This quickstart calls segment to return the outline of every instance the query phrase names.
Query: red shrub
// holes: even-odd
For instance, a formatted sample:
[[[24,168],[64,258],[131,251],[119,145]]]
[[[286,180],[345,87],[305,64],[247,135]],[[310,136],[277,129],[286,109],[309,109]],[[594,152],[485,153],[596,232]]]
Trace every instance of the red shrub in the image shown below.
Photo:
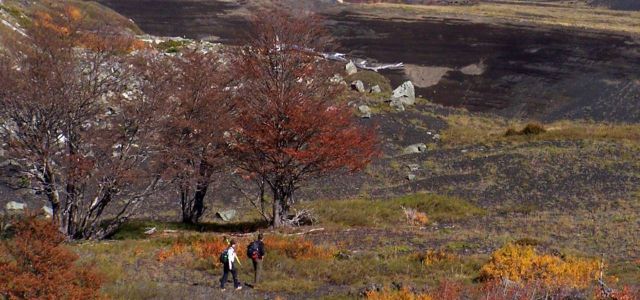
[[[19,221],[15,226],[16,233],[13,238],[0,244],[0,292],[0,298],[17,299],[94,299],[101,298],[98,292],[103,280],[91,267],[76,265],[77,255],[62,245],[64,238],[60,233],[55,225],[48,221],[32,217]]]

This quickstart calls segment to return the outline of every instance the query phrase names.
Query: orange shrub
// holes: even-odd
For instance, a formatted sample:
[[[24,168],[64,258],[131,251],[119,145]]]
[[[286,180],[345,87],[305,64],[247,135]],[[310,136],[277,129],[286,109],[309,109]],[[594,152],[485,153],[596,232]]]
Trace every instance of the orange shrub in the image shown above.
[[[428,225],[430,221],[426,213],[418,211],[417,209],[409,208],[402,207],[408,222],[412,225],[419,226],[423,226]]]
[[[270,236],[264,239],[265,246],[268,251],[277,251],[282,253],[288,257],[294,259],[311,259],[315,258],[328,259],[333,257],[336,252],[336,249],[332,247],[320,247],[316,246],[310,241],[300,238],[289,238]]]
[[[590,283],[597,279],[599,269],[599,265],[598,261],[593,259],[563,258],[553,255],[539,255],[533,246],[525,245],[508,244],[493,253],[490,261],[481,268],[481,277],[485,279],[508,279],[515,282],[525,282],[534,281],[543,283],[548,286],[586,287]]]
[[[371,291],[366,293],[366,299],[373,300],[433,300],[433,298],[427,294],[417,294],[412,292],[407,289],[403,289],[395,291],[384,290],[380,292],[375,291]]]
[[[447,261],[452,261],[457,259],[456,255],[446,252],[442,250],[436,250],[430,249],[424,252],[415,254],[414,257],[424,265],[427,266],[435,263]]]
[[[445,280],[440,283],[438,287],[432,294],[434,299],[445,300],[455,300],[460,299],[464,292],[462,283],[453,281]]]
[[[0,299],[96,299],[101,298],[99,291],[104,279],[96,273],[92,267],[76,265],[77,255],[62,245],[64,238],[55,225],[46,220],[39,220],[34,217],[29,217],[15,224],[16,233],[14,237],[0,245]]]
[[[161,262],[171,258],[178,255],[185,253],[188,250],[189,246],[181,242],[174,243],[169,249],[165,250],[163,249],[158,252],[157,256],[157,260]]]
[[[201,239],[188,242],[180,241],[175,242],[171,247],[159,251],[156,256],[157,260],[161,262],[179,255],[187,254],[191,254],[199,258],[210,260],[215,267],[220,266],[218,259],[219,255],[228,247],[228,243],[221,238],[214,238],[209,240]],[[235,240],[238,242],[237,253],[242,262],[244,257],[243,255],[247,245],[247,241],[243,240]]]

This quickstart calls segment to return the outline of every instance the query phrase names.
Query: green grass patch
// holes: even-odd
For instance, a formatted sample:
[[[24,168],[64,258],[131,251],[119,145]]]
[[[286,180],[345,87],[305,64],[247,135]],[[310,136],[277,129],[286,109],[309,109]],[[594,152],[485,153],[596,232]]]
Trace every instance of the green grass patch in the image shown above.
[[[318,216],[321,223],[345,226],[378,227],[395,226],[406,220],[402,207],[415,209],[426,214],[430,220],[439,222],[444,221],[457,221],[465,218],[483,215],[484,210],[460,198],[422,193],[418,193],[391,199],[379,200],[360,199],[317,201],[306,203],[302,206],[313,210]]]
[[[163,52],[170,53],[175,53],[179,52],[182,48],[189,44],[189,42],[188,41],[178,40],[169,40],[161,42],[160,43],[156,45],[156,49]]]

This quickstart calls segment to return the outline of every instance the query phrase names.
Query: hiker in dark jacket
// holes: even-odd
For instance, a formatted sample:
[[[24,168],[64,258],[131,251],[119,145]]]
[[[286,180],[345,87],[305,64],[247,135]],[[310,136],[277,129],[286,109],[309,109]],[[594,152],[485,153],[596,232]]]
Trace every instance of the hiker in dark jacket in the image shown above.
[[[239,290],[243,288],[238,280],[237,268],[238,270],[239,261],[236,252],[237,243],[233,240],[229,241],[229,246],[221,256],[221,262],[223,265],[223,275],[220,281],[221,290],[225,290],[224,286],[227,281],[229,273],[231,273],[233,278],[234,284],[235,289]]]
[[[258,239],[249,244],[247,249],[247,253],[248,257],[252,260],[254,269],[254,284],[257,284],[260,280],[261,275],[262,271],[262,261],[266,253],[263,241],[263,235],[258,233]]]

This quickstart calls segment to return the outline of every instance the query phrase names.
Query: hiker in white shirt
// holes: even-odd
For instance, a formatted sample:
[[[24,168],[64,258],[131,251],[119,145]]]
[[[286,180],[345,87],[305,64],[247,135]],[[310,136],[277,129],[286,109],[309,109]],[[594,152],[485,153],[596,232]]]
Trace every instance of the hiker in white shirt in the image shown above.
[[[235,289],[238,290],[242,289],[238,277],[237,270],[240,262],[236,253],[237,244],[234,240],[230,240],[230,245],[221,256],[221,261],[223,264],[223,274],[221,280],[220,278],[221,289],[225,290],[224,286],[227,280],[229,273],[231,273],[233,278],[234,284]]]

